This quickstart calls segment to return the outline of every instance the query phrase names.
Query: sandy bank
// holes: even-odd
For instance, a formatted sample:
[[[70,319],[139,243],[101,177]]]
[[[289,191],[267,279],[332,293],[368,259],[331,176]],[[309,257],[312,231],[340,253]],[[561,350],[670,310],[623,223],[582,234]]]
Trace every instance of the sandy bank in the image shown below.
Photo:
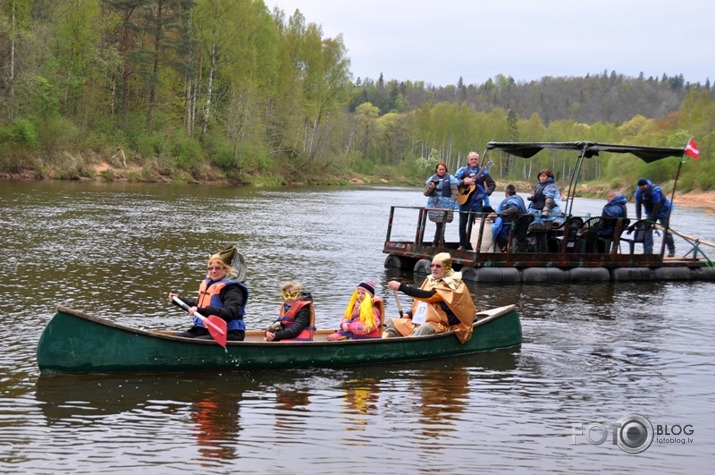
[[[715,209],[715,191],[710,191],[706,192],[691,192],[684,194],[676,192],[674,199],[675,204],[685,206],[711,209]]]

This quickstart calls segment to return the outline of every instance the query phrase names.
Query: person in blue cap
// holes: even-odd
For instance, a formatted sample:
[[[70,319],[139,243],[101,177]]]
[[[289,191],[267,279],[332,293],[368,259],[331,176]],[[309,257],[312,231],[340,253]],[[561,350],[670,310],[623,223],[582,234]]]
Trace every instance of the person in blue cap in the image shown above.
[[[665,241],[668,251],[668,257],[673,257],[675,254],[675,247],[672,235],[669,231],[669,220],[673,207],[672,203],[664,194],[661,188],[645,178],[640,178],[637,183],[637,188],[635,192],[636,219],[641,221],[642,211],[645,210],[645,219],[654,223],[659,222],[665,230]],[[644,237],[644,254],[653,254],[653,225],[646,230]]]

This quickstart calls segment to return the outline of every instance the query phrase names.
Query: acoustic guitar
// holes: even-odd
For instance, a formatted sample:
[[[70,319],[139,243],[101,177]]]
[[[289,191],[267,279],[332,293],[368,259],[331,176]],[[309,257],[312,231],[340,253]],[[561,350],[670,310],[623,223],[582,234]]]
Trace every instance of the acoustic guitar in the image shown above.
[[[458,193],[457,197],[456,202],[460,205],[467,203],[476,189],[477,184],[475,183],[471,185],[466,185],[458,186]],[[482,166],[478,174],[474,176],[475,182],[484,172],[488,171],[495,164],[490,159],[487,163]]]

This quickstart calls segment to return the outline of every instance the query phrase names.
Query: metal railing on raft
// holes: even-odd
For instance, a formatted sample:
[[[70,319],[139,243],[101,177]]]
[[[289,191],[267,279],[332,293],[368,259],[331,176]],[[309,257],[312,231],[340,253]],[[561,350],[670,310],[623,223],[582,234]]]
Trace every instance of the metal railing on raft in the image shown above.
[[[715,248],[715,243],[713,243],[699,239],[699,238],[682,233],[670,228],[667,231],[682,238],[692,246],[690,250],[682,256],[687,257],[691,252],[693,255],[693,260],[699,259],[698,254],[706,261],[706,265],[711,268],[715,268],[715,264],[700,250],[700,244]],[[665,231],[665,228],[659,224],[656,224],[656,229]]]

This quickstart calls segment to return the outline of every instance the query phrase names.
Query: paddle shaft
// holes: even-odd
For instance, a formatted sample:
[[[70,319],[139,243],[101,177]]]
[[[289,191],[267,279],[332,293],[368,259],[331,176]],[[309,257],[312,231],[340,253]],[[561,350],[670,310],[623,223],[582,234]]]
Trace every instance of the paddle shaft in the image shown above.
[[[225,335],[225,332],[219,327],[198,312],[198,311],[194,311],[194,315],[198,317],[205,325],[210,326],[221,335]],[[173,302],[177,305],[184,309],[184,310],[189,311],[190,307],[184,302],[180,299],[174,295]]]
[[[399,314],[400,318],[403,318],[403,311],[400,300],[399,299],[397,291],[393,289],[393,291],[395,298]]]

